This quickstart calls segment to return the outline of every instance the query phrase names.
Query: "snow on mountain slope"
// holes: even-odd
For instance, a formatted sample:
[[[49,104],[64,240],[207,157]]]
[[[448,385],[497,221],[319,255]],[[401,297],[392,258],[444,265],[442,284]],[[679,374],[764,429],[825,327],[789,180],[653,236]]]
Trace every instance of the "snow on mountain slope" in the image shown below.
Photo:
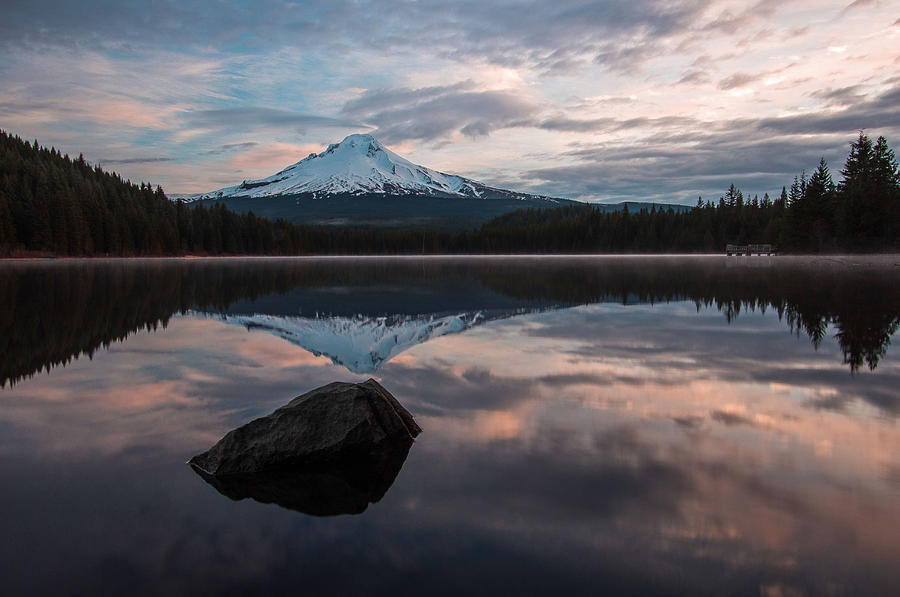
[[[339,143],[330,145],[324,152],[310,155],[302,160],[267,178],[245,181],[239,185],[224,188],[214,192],[178,197],[189,200],[198,199],[218,199],[236,197],[249,197],[254,198],[313,193],[326,195],[371,193],[384,194],[406,194],[454,197],[481,197],[499,195],[523,199],[531,196],[492,188],[472,180],[440,172],[414,164],[384,147],[370,134],[352,134]]]

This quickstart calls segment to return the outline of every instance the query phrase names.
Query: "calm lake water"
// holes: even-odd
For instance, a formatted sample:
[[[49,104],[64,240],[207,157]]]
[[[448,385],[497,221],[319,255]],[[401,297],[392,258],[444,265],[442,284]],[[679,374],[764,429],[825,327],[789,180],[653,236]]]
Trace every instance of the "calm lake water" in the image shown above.
[[[900,348],[889,345],[900,323],[900,258],[679,257],[541,258],[274,259],[8,262],[0,264],[0,434],[0,590],[5,595],[346,594],[894,595],[900,595]],[[360,513],[321,517],[253,499],[233,501],[205,482],[184,463],[231,430],[322,384],[372,378],[392,392],[424,428],[384,497]]]

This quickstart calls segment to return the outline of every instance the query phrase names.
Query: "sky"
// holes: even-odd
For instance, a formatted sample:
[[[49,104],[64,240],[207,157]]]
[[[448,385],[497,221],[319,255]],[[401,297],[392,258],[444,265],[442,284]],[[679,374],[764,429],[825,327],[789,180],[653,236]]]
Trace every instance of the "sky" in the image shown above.
[[[636,200],[694,204],[698,196],[715,201],[733,182],[747,194],[776,194],[804,169],[809,172],[824,156],[837,180],[851,141],[863,130],[873,138],[883,134],[895,149],[900,138],[900,2],[880,0],[762,0],[755,2],[681,0],[421,1],[332,0],[327,2],[148,0],[5,0],[0,38],[0,129],[86,159],[133,180],[160,184],[169,193],[205,192],[269,175],[353,133],[371,133],[395,152],[418,164],[503,188],[596,202]]]

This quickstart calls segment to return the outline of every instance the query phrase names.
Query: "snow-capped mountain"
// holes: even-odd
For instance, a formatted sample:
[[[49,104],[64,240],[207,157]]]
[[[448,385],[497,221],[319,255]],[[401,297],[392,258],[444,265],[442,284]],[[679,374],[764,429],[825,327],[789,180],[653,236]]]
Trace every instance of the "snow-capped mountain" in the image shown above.
[[[188,200],[243,198],[265,198],[311,194],[318,196],[373,194],[400,195],[423,195],[440,197],[527,199],[536,196],[493,188],[463,177],[447,174],[414,164],[386,148],[369,134],[352,134],[318,154],[313,153],[298,162],[267,178],[245,181],[238,185],[224,188],[214,192],[180,197]]]

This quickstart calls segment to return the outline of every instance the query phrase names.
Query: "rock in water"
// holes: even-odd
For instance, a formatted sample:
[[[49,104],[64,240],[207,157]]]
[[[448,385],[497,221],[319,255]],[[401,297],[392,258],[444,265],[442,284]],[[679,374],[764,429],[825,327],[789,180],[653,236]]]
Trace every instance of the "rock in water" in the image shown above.
[[[257,419],[228,433],[208,451],[192,458],[188,463],[211,475],[250,473],[296,465],[317,465],[361,457],[381,450],[384,445],[411,441],[421,430],[412,417],[386,389],[371,379],[361,384],[335,382],[311,391],[294,399],[268,416]]]
[[[265,503],[274,503],[314,515],[327,515],[362,512],[368,505],[381,499],[398,473],[415,438],[421,431],[410,413],[381,385],[371,379],[361,384],[335,382],[303,394],[267,416],[253,421],[228,433],[208,451],[192,458],[189,462],[196,472],[223,494],[235,500],[249,497]]]

